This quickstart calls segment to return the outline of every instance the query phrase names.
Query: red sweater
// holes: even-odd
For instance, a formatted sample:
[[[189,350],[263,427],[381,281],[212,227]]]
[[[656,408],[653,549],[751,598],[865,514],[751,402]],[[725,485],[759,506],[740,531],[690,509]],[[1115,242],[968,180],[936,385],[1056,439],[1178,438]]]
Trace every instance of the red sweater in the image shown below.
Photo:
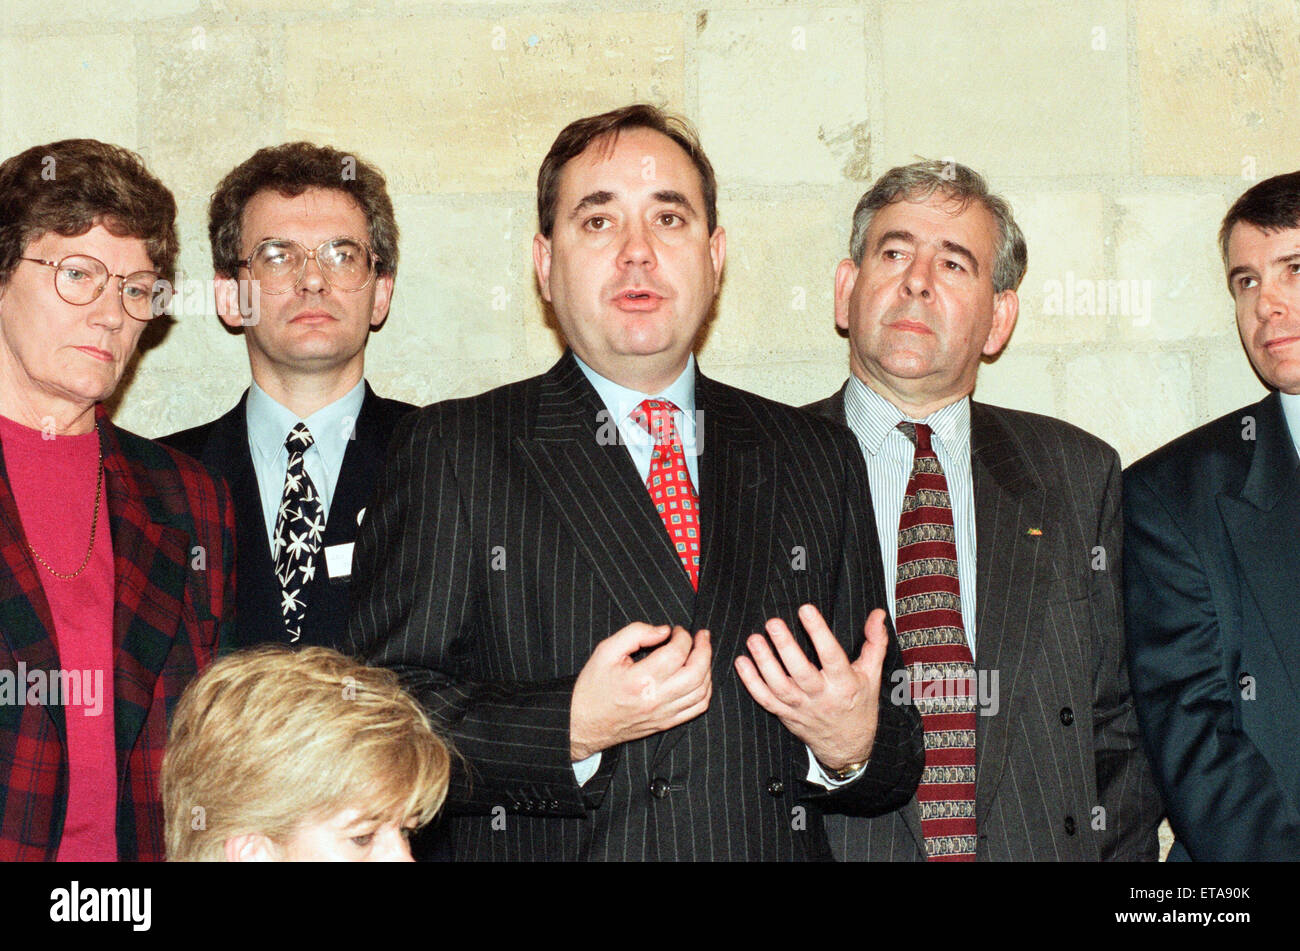
[[[100,495],[99,515],[91,561],[74,580],[59,579],[33,559],[52,613],[64,695],[55,699],[53,683],[46,685],[48,703],[63,702],[66,723],[69,788],[65,822],[58,854],[58,861],[115,861],[117,857],[116,828],[117,783],[113,696],[113,648],[114,562],[105,485]],[[82,565],[89,545],[99,469],[99,433],[52,438],[0,416],[0,444],[3,448],[4,464],[27,540],[53,569],[68,575]],[[75,696],[73,683],[80,687],[80,697]]]

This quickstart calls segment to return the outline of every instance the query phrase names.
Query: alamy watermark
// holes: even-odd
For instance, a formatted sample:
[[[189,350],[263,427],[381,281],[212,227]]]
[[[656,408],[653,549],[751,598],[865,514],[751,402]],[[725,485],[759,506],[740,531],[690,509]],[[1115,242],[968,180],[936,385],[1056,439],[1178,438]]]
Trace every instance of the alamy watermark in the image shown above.
[[[974,669],[967,667],[968,676],[934,676],[935,671],[919,668],[920,672],[914,675],[913,668],[903,667],[893,672],[890,677],[892,685],[890,699],[895,706],[915,705],[924,713],[967,712],[973,704],[981,716],[995,716],[999,709],[999,671],[995,669]]]
[[[1152,281],[1135,279],[1117,280],[1098,280],[1076,277],[1072,271],[1067,271],[1064,280],[1051,279],[1044,282],[1042,314],[1046,316],[1119,316],[1132,318],[1134,326],[1144,326],[1150,321],[1152,301]]]
[[[85,708],[85,716],[98,716],[103,712],[104,696],[104,669],[73,670],[36,668],[29,670],[25,662],[19,661],[16,670],[0,670],[0,706],[67,706]]]

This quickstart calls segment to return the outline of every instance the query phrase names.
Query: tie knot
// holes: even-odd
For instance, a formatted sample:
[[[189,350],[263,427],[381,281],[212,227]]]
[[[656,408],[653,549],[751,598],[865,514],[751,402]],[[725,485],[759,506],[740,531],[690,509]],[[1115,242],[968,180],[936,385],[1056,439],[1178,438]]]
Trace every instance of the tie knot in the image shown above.
[[[903,421],[896,426],[914,445],[919,452],[931,452],[931,429],[928,424]]]
[[[634,421],[653,436],[657,443],[666,441],[675,430],[673,414],[677,409],[675,404],[668,400],[648,399],[641,402],[630,414]]]
[[[305,423],[299,422],[289,433],[285,441],[286,448],[290,454],[303,452],[314,444],[314,438]]]

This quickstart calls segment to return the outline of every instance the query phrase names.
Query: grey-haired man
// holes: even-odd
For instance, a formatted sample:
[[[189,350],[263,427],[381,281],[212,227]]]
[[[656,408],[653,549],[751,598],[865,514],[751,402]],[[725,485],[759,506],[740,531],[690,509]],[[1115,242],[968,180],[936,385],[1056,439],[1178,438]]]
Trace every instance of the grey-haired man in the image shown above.
[[[850,336],[850,378],[837,394],[809,408],[850,425],[866,458],[890,601],[908,676],[897,684],[899,696],[913,698],[925,724],[927,765],[916,797],[899,811],[869,819],[827,816],[832,847],[840,858],[882,860],[1060,860],[1155,859],[1160,807],[1137,731],[1124,654],[1121,584],[1120,464],[1114,449],[1072,425],[1047,417],[972,401],[980,361],[1001,352],[1014,328],[1028,251],[1006,201],[991,193],[978,173],[956,163],[920,162],[890,170],[865,194],[855,210],[850,258],[839,263],[835,286],[835,323]]]

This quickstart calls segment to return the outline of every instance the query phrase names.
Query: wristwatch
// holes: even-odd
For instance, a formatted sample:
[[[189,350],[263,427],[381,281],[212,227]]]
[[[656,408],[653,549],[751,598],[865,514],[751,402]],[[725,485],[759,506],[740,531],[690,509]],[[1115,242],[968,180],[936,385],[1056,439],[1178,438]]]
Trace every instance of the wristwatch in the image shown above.
[[[867,764],[867,760],[851,763],[840,769],[833,769],[818,760],[818,765],[826,775],[835,779],[840,782],[846,782],[857,777]]]

